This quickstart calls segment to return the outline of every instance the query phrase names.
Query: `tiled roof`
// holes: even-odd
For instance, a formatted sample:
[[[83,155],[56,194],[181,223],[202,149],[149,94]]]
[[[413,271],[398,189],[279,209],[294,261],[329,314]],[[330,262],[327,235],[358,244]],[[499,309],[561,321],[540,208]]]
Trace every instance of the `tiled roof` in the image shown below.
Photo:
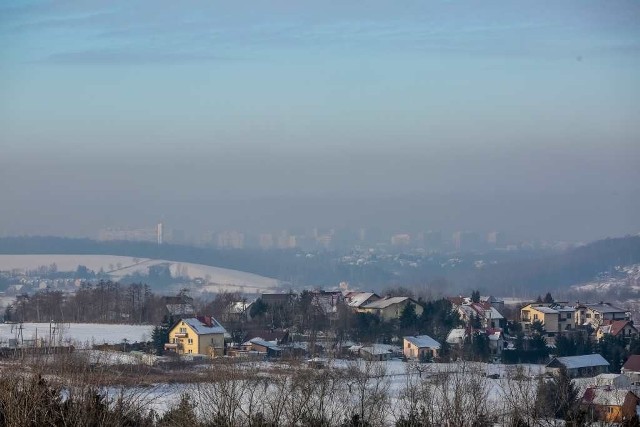
[[[627,372],[640,372],[640,355],[631,355],[627,360],[623,366],[622,368]]]

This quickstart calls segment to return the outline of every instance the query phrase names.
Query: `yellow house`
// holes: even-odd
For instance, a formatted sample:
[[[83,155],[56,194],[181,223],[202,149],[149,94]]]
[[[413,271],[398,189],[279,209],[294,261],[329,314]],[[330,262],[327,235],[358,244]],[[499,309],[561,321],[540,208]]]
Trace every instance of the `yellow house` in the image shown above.
[[[530,331],[533,322],[538,321],[542,323],[546,332],[550,334],[558,333],[559,329],[559,321],[560,313],[557,309],[550,308],[548,304],[540,303],[531,303],[521,309],[521,323],[525,331]]]
[[[410,304],[414,306],[416,315],[419,316],[422,314],[423,310],[422,306],[412,299],[408,297],[388,297],[367,304],[363,306],[361,306],[359,311],[371,313],[377,315],[381,318],[386,321],[399,318],[406,306]]]
[[[195,354],[213,356],[220,356],[224,355],[224,335],[226,331],[213,317],[207,316],[179,319],[169,331],[169,342],[165,344],[165,350],[175,352],[182,355],[189,354]]]

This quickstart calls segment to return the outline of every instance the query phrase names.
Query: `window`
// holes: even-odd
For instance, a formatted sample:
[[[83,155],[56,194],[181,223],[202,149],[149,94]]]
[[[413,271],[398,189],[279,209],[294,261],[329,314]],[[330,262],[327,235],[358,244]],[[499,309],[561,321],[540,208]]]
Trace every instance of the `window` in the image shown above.
[[[193,344],[193,339],[188,339],[188,344]]]
[[[538,314],[535,314],[534,312],[533,318],[534,320],[538,320]]]
[[[192,354],[193,351],[190,349],[189,348],[188,353]]]
[[[586,318],[591,318],[591,314],[589,313],[587,313],[586,316]]]

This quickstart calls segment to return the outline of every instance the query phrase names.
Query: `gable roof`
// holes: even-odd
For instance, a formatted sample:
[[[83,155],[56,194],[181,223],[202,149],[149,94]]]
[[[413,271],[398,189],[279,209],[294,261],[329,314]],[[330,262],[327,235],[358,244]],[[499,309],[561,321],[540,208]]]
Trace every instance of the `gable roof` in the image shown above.
[[[562,366],[566,367],[568,369],[576,369],[588,367],[605,366],[609,366],[609,363],[599,354],[591,354],[587,355],[574,356],[560,357],[555,357],[546,367],[556,368]]]
[[[181,319],[176,323],[183,322],[190,326],[193,331],[198,335],[215,334],[225,334],[226,332],[225,328],[218,322],[212,317],[209,317],[210,321],[211,322],[207,322],[207,319],[203,318],[189,317],[191,318],[187,318]]]
[[[434,339],[427,335],[421,335],[419,336],[405,336],[404,339],[419,348],[425,348],[440,349],[441,345]]]
[[[409,300],[415,303],[411,298],[407,297],[389,297],[372,302],[363,306],[363,308],[372,309],[383,309],[395,304],[398,304],[403,302]]]
[[[626,398],[629,393],[637,399],[637,396],[629,390],[604,387],[605,388],[597,387],[590,387],[586,389],[582,399],[583,402],[588,404],[604,406],[623,406]]]
[[[467,331],[463,328],[455,328],[450,331],[446,339],[446,342],[450,344],[456,344],[461,343],[465,339],[467,335]]]
[[[258,337],[250,340],[249,343],[258,345],[275,351],[281,351],[281,349],[276,343],[264,340],[264,339]]]
[[[624,370],[627,372],[640,372],[640,355],[631,355],[624,364],[622,368]]]
[[[349,296],[349,302],[346,304],[351,307],[359,307],[366,302],[369,298],[374,297],[379,298],[377,294],[370,292],[361,292],[359,293],[353,294]]]
[[[396,352],[400,352],[400,350],[397,346],[385,344],[373,344],[369,346],[362,347],[358,350],[368,353],[372,355],[391,354]]]
[[[600,328],[603,333],[610,334],[616,336],[629,324],[637,333],[637,330],[634,325],[628,320],[616,320],[606,325],[601,326]]]

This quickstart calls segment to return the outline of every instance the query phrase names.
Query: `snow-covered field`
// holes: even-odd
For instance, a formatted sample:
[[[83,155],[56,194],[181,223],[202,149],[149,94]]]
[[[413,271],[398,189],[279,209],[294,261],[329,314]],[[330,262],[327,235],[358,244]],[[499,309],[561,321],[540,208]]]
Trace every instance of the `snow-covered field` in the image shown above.
[[[153,326],[149,325],[92,324],[66,323],[58,324],[40,323],[22,323],[22,339],[29,340],[37,338],[43,338],[48,341],[50,336],[51,327],[62,327],[62,343],[70,343],[79,347],[95,344],[114,344],[121,343],[125,338],[129,343],[150,341],[153,328]],[[0,342],[6,344],[9,339],[18,338],[20,324],[0,324]]]
[[[206,283],[199,286],[201,290],[210,292],[233,291],[240,291],[248,293],[258,293],[265,290],[277,288],[279,284],[278,280],[246,272],[198,264],[177,262],[168,260],[163,260],[106,255],[74,255],[41,254],[37,255],[0,255],[0,270],[33,270],[41,266],[48,266],[55,263],[59,271],[75,271],[79,265],[85,266],[89,269],[97,272],[101,270],[105,271],[115,280],[134,273],[146,274],[150,266],[161,264],[169,264],[173,276],[184,276],[191,279],[200,278]]]

